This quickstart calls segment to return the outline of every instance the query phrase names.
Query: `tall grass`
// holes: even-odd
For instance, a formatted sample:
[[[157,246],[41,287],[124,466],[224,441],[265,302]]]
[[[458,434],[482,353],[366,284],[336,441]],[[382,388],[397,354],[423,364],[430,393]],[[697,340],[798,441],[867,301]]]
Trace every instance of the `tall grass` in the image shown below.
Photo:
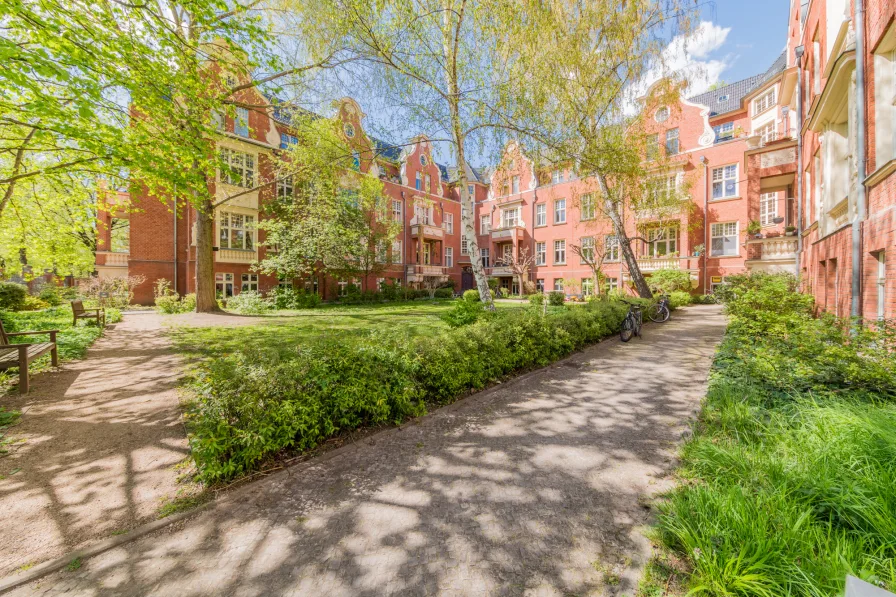
[[[730,300],[731,326],[720,353],[694,438],[683,447],[681,483],[660,505],[656,538],[690,566],[685,584],[694,595],[824,596],[842,594],[845,574],[851,574],[888,589],[896,589],[896,403],[889,398],[896,386],[883,332],[868,332],[864,338],[847,337],[839,321],[811,318],[811,305],[801,301],[769,300],[766,305],[793,305],[770,314],[765,306],[757,317],[744,307],[745,292]],[[827,342],[837,338],[835,351],[851,353],[840,362],[819,365],[817,338]],[[781,279],[771,278],[760,292],[773,300],[781,291]],[[759,320],[784,334],[768,334],[754,328]],[[852,370],[867,360],[870,373],[857,374]],[[773,377],[754,374],[759,371],[782,371]]]

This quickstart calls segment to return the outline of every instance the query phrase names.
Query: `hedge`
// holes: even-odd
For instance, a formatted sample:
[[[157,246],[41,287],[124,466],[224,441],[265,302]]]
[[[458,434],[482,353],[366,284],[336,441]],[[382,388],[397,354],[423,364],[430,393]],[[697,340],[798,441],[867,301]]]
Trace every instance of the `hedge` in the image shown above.
[[[462,328],[450,330],[432,338],[371,335],[348,343],[343,339],[298,347],[286,357],[274,350],[234,353],[202,364],[194,381],[196,397],[189,410],[192,452],[202,479],[207,482],[222,481],[246,473],[283,449],[306,450],[338,432],[365,426],[399,422],[426,413],[426,405],[448,404],[471,390],[477,390],[513,372],[543,366],[618,331],[628,308],[616,301],[595,301],[586,306],[571,307],[543,316],[535,309],[499,312]]]

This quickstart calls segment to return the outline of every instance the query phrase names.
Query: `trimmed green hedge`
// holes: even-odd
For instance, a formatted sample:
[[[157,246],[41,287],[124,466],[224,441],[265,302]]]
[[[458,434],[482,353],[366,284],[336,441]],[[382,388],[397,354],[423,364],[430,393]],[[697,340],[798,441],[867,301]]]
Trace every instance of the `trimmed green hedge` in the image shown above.
[[[447,331],[433,338],[374,334],[354,341],[323,341],[285,354],[280,350],[239,352],[203,363],[193,384],[197,397],[189,411],[192,451],[202,479],[209,482],[223,481],[256,468],[263,460],[285,449],[302,450],[310,448],[338,432],[363,426],[398,422],[426,413],[426,404],[445,404],[511,373],[547,364],[618,331],[628,307],[614,301],[596,301],[584,306],[566,307],[542,317],[540,310],[500,311],[464,327]]]

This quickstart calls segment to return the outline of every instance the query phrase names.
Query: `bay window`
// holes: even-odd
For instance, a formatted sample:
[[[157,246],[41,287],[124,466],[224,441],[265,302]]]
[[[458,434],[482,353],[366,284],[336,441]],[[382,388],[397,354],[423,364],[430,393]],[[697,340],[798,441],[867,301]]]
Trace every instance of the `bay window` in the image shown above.
[[[255,216],[228,212],[221,212],[219,219],[219,247],[223,249],[254,250],[255,246]]]
[[[250,188],[254,186],[255,182],[255,155],[227,148],[221,148],[219,155],[221,167],[220,170],[220,180],[222,183],[245,188]]]
[[[651,229],[648,232],[647,256],[651,258],[660,258],[677,252],[678,227],[660,227]]]

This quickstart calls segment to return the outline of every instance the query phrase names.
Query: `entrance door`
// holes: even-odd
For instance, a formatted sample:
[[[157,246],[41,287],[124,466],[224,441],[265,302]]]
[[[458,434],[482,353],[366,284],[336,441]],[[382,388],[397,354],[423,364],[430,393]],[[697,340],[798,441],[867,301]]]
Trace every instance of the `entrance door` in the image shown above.
[[[475,288],[474,278],[473,274],[470,268],[464,268],[461,275],[461,292],[471,289]]]

